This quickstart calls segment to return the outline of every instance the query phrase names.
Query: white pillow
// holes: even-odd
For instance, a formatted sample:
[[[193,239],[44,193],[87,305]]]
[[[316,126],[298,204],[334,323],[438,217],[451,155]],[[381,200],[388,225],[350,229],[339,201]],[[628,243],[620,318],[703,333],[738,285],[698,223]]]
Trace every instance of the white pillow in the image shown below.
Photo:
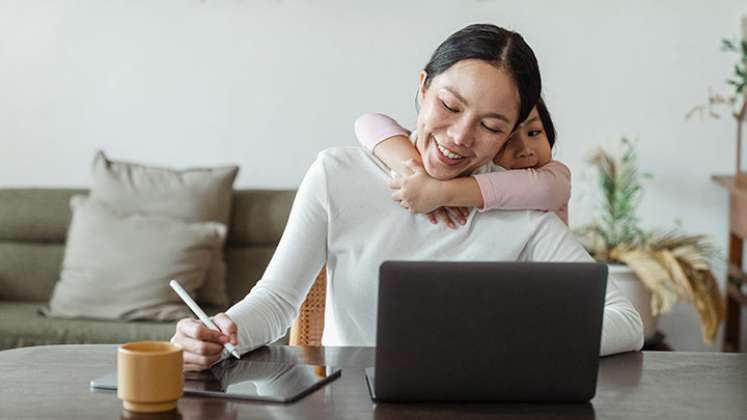
[[[177,279],[191,295],[195,296],[198,289],[203,285],[205,277],[217,251],[223,247],[226,234],[225,225],[216,222],[188,223],[163,217],[121,212],[82,196],[74,196],[71,200],[73,216],[68,235],[61,277],[55,287],[47,314],[54,317],[129,320],[143,319],[158,320],[176,320],[192,314],[168,285],[170,279]]]
[[[214,221],[230,226],[231,203],[233,195],[233,183],[239,170],[238,166],[231,166],[208,168],[191,168],[180,170],[144,165],[136,163],[110,160],[99,150],[93,160],[93,183],[90,194],[91,198],[124,212],[137,212],[174,218],[190,223]],[[229,303],[225,283],[226,269],[222,248],[217,250],[204,284],[198,291],[197,300],[204,303],[226,307]]]

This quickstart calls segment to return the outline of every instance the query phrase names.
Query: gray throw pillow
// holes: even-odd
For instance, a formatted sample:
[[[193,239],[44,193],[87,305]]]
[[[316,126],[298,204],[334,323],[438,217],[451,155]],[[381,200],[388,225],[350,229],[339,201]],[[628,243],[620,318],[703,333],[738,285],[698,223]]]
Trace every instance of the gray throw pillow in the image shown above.
[[[135,163],[109,160],[100,150],[93,160],[93,184],[90,195],[91,198],[123,212],[135,212],[174,218],[189,223],[215,221],[230,227],[230,215],[233,192],[233,183],[239,170],[238,166],[231,166],[211,168],[193,168],[181,170],[143,165]],[[229,304],[225,281],[226,268],[222,249],[218,249],[203,286],[197,293],[197,300],[204,303],[225,307]]]
[[[189,223],[163,217],[121,212],[82,196],[74,196],[71,200],[73,218],[69,228],[61,277],[56,285],[46,314],[53,317],[129,320],[145,319],[158,320],[176,320],[192,314],[168,285],[170,279],[177,279],[193,297],[202,285],[215,254],[224,244],[226,232],[225,225],[213,222]]]

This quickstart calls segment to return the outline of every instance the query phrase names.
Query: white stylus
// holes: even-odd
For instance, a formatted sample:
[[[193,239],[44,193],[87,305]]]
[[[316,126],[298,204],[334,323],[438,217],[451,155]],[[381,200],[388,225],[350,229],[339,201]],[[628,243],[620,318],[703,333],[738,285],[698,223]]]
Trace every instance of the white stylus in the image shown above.
[[[176,280],[171,280],[169,284],[173,290],[177,293],[182,300],[200,320],[205,326],[212,330],[221,332],[220,330],[207,315],[188,294]],[[224,344],[224,349],[239,360],[240,356],[233,345],[229,342]]]

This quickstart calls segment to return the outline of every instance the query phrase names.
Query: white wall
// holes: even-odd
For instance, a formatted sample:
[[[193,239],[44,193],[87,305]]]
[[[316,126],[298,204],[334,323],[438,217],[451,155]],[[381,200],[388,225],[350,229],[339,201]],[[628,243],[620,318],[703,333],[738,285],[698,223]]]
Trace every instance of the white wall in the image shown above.
[[[0,0],[0,186],[88,186],[88,167],[95,149],[104,148],[112,157],[180,167],[237,162],[242,167],[237,187],[296,188],[316,152],[329,146],[354,144],[352,125],[355,116],[368,111],[387,112],[409,127],[415,119],[413,103],[417,74],[437,45],[450,33],[472,22],[491,22],[520,31],[536,51],[543,72],[545,95],[559,132],[557,156],[574,170],[574,198],[570,208],[572,225],[590,220],[592,181],[584,161],[595,146],[613,144],[622,136],[638,137],[642,169],[655,175],[640,211],[645,225],[667,227],[679,218],[688,232],[709,234],[718,245],[726,245],[727,194],[710,181],[711,174],[732,172],[734,157],[734,126],[729,120],[684,121],[686,111],[705,100],[708,87],[728,93],[725,83],[736,57],[720,52],[720,37],[740,34],[740,16],[747,11],[745,0],[693,1],[437,1],[380,1],[374,2],[278,0],[84,1]],[[670,339],[681,348],[702,349],[693,314],[684,309],[686,323]]]

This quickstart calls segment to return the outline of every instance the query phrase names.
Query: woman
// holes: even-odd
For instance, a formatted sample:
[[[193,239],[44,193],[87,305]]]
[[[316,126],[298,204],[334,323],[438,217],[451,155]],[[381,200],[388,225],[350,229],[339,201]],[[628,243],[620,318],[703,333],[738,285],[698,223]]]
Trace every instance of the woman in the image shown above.
[[[284,234],[261,280],[243,300],[214,318],[222,333],[211,331],[192,319],[180,320],[172,341],[184,347],[185,370],[204,369],[219,360],[223,342],[230,341],[243,353],[276,340],[287,331],[323,263],[327,265],[328,284],[323,345],[375,346],[376,297],[379,265],[389,259],[432,260],[557,261],[593,261],[564,225],[556,216],[534,211],[470,212],[465,228],[452,230],[402,210],[390,197],[387,171],[374,157],[359,147],[341,147],[321,152],[300,185]],[[425,169],[430,176],[444,180],[486,171],[492,159],[519,123],[525,119],[539,98],[541,86],[535,55],[519,34],[491,25],[471,25],[453,34],[437,48],[420,77],[417,99],[421,108],[418,115],[416,145]],[[601,352],[607,354],[640,349],[643,339],[640,316],[610,283],[606,297]],[[462,104],[460,113],[450,113],[442,103],[448,99]]]

